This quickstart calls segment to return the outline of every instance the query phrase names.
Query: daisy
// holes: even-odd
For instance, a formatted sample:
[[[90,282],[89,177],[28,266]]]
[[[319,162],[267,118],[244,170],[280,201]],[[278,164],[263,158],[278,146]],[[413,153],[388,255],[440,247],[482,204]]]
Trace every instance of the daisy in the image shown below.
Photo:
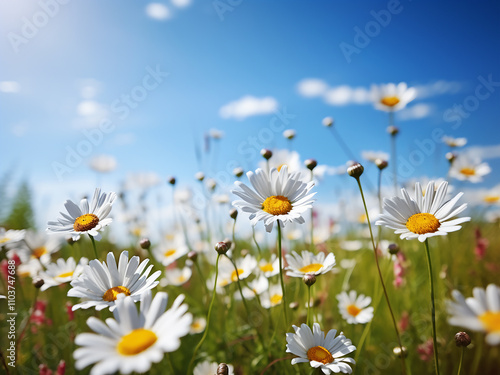
[[[303,250],[300,255],[294,251],[290,254],[286,254],[285,257],[289,265],[286,269],[287,271],[287,275],[293,277],[302,277],[307,274],[312,274],[317,275],[324,274],[332,270],[332,269],[336,264],[334,253],[330,253],[325,257],[325,253],[320,252],[316,255],[309,251]]]
[[[449,324],[467,328],[473,331],[486,332],[486,340],[489,345],[500,345],[500,288],[494,284],[490,284],[485,289],[477,287],[473,289],[473,296],[466,299],[463,296],[458,290],[452,290],[452,296],[455,301],[446,300],[448,314],[451,316],[448,320]]]
[[[277,275],[279,272],[279,260],[276,255],[277,254],[272,254],[270,260],[263,259],[259,262],[258,266],[260,271],[264,276],[268,278]]]
[[[263,221],[267,232],[271,232],[274,222],[278,221],[279,225],[284,226],[289,222],[296,222],[303,224],[305,221],[302,215],[306,210],[312,207],[314,193],[309,194],[315,182],[303,182],[300,178],[300,174],[295,173],[289,174],[286,164],[279,171],[274,168],[268,173],[261,169],[257,169],[255,173],[249,171],[247,175],[255,191],[248,187],[240,181],[234,182],[239,188],[231,192],[244,200],[233,201],[233,205],[245,212],[250,213],[250,218],[252,225],[256,225],[258,221]]]
[[[252,255],[247,255],[243,258],[239,258],[235,263],[236,265],[236,269],[231,261],[226,257],[219,260],[219,275],[217,284],[221,286],[225,286],[237,281],[242,280],[246,278],[252,274],[257,265],[257,261]],[[213,282],[211,284],[213,287]]]
[[[288,166],[288,171],[293,172],[300,172],[304,170],[300,157],[299,153],[295,151],[291,151],[287,149],[279,149],[273,151],[273,156],[269,160],[269,169],[276,168],[279,172],[284,165]],[[267,163],[264,159],[264,161],[259,162],[259,168],[266,170],[267,168]]]
[[[167,266],[171,264],[189,252],[189,249],[184,240],[180,235],[170,235],[166,237],[166,242],[161,245],[157,247],[153,250],[153,254],[157,260],[165,266]]]
[[[201,317],[194,319],[190,326],[190,334],[196,334],[200,333],[204,331],[206,326],[206,320],[204,317]]]
[[[312,332],[310,327],[303,323],[300,327],[293,325],[295,333],[286,333],[287,347],[286,352],[298,356],[291,361],[292,365],[304,362],[309,362],[311,367],[316,368],[320,368],[324,374],[339,373],[352,373],[352,369],[349,364],[356,364],[353,358],[343,357],[357,349],[351,341],[344,336],[342,332],[336,337],[337,330],[333,329],[328,332],[325,337],[324,332],[320,330],[320,324],[314,323]]]
[[[390,157],[387,153],[380,151],[362,151],[361,156],[362,154],[362,158],[373,163],[374,163],[378,160],[387,161],[389,161]]]
[[[129,260],[127,251],[123,251],[120,256],[118,264],[117,264],[113,253],[109,252],[107,256],[107,264],[98,260],[91,260],[89,264],[85,266],[82,274],[75,280],[71,282],[73,288],[68,291],[68,296],[82,298],[84,301],[73,306],[72,311],[81,308],[86,309],[94,306],[98,311],[108,307],[111,311],[115,310],[117,297],[120,294],[131,296],[133,301],[137,302],[146,291],[155,287],[159,282],[155,280],[160,276],[161,271],[157,271],[150,276],[149,275],[153,266],[151,265],[145,270],[150,259],[146,259],[139,265],[139,256],[134,256]]]
[[[248,283],[248,287],[243,287],[242,290],[245,299],[249,300],[255,298],[255,296],[260,295],[269,290],[269,281],[264,275],[260,275],[259,277],[255,279]],[[234,298],[237,300],[241,300],[241,296],[239,293],[235,293]]]
[[[72,200],[67,200],[64,204],[68,214],[61,212],[62,217],[56,221],[48,221],[47,233],[69,233],[75,242],[84,234],[88,234],[98,241],[102,238],[99,231],[111,223],[112,219],[107,217],[117,196],[115,192],[107,193],[102,193],[98,187],[94,193],[90,207],[87,198],[82,199],[79,208]]]
[[[25,235],[25,230],[6,230],[5,228],[1,227],[0,228],[0,247],[4,245],[16,243],[23,240]]]
[[[104,322],[94,317],[90,317],[87,321],[88,326],[96,333],[81,333],[75,339],[75,343],[81,347],[75,350],[74,355],[76,369],[80,370],[94,363],[90,375],[112,374],[116,372],[127,374],[134,372],[141,373],[147,372],[153,363],[158,363],[163,359],[164,353],[176,351],[180,346],[180,338],[188,334],[193,315],[187,313],[188,308],[183,302],[184,296],[177,297],[170,309],[166,310],[168,298],[166,293],[160,292],[152,299],[151,291],[147,291],[143,295],[139,312],[132,297],[119,298],[116,303],[116,308],[113,313],[115,319],[109,318]]]
[[[174,286],[180,286],[184,284],[189,280],[192,275],[192,271],[190,267],[185,267],[181,269],[177,268],[167,269],[165,272],[165,276],[160,282],[161,286],[173,285]]]
[[[66,260],[59,258],[56,263],[51,263],[47,265],[47,270],[40,272],[39,276],[44,280],[44,283],[40,291],[44,291],[51,287],[63,284],[74,280],[78,278],[83,272],[84,266],[88,264],[88,258],[81,258],[77,264],[73,257],[71,257]]]
[[[387,112],[394,112],[405,108],[408,103],[415,99],[417,93],[415,88],[408,88],[406,83],[402,82],[397,85],[397,86],[393,83],[377,86],[372,84],[371,93],[375,108]]]
[[[443,136],[442,141],[448,145],[448,146],[453,148],[458,147],[462,147],[466,145],[467,143],[467,139],[465,138],[455,138],[448,136]]]
[[[38,259],[44,265],[50,264],[52,254],[60,250],[63,244],[64,237],[60,236],[49,236],[45,233],[37,233],[29,230],[25,232],[25,235],[22,242],[8,244],[7,248],[19,255],[22,262],[27,262],[31,259]]]
[[[217,371],[219,364],[215,362],[204,361],[197,364],[194,370],[193,374],[196,375],[213,375],[217,373]],[[228,375],[233,375],[234,373],[234,368],[231,364],[227,364],[228,368]]]
[[[400,234],[400,239],[417,239],[421,242],[432,236],[444,235],[462,229],[459,224],[470,221],[470,217],[454,218],[460,213],[466,209],[467,204],[463,204],[457,208],[457,202],[464,193],[459,193],[452,200],[445,201],[447,191],[448,183],[444,181],[438,187],[437,191],[434,190],[434,182],[432,181],[427,185],[425,197],[419,182],[415,186],[415,198],[411,198],[405,188],[401,189],[403,198],[398,197],[394,197],[390,199],[384,198],[384,212],[376,222],[376,225],[382,225],[395,230],[395,234]]]
[[[30,260],[24,263],[21,263],[16,269],[16,274],[20,277],[30,277],[34,280],[42,270],[43,272],[43,268],[39,260],[34,259],[30,259]]]
[[[368,306],[371,302],[371,297],[366,296],[366,298],[362,293],[358,296],[356,291],[352,290],[348,293],[342,292],[336,296],[336,297],[339,302],[338,306],[341,314],[343,318],[350,324],[364,324],[372,321],[374,308]]]
[[[269,286],[269,290],[263,292],[260,298],[261,303],[262,307],[268,309],[278,305],[282,303],[283,297],[281,286],[277,284],[274,284]]]
[[[453,162],[450,168],[449,173],[450,177],[452,177],[462,181],[466,180],[473,183],[477,183],[482,181],[484,176],[490,173],[491,169],[487,163],[483,163],[479,158],[468,155],[459,155]]]

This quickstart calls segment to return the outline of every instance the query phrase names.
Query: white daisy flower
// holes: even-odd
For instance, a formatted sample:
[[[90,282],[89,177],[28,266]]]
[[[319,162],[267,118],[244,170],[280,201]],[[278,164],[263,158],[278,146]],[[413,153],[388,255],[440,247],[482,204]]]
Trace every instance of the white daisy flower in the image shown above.
[[[482,182],[484,176],[491,172],[490,166],[486,163],[482,162],[479,158],[468,155],[459,155],[453,162],[450,168],[449,172],[449,176],[457,179],[463,181],[469,181],[475,183]]]
[[[90,160],[89,165],[91,169],[97,172],[104,173],[112,172],[112,171],[116,169],[117,165],[117,161],[115,157],[114,156],[102,154],[94,157]]]
[[[495,188],[490,189],[483,194],[482,197],[482,202],[487,204],[488,205],[492,205],[500,203],[500,185],[498,186],[493,187]]]
[[[408,103],[415,99],[417,93],[415,88],[408,88],[406,83],[402,82],[397,85],[393,83],[385,84],[377,86],[372,84],[371,93],[372,98],[375,108],[387,112],[393,112],[405,108]]]
[[[257,278],[256,278],[247,284],[249,287],[243,287],[242,290],[245,299],[249,300],[255,298],[255,296],[260,295],[264,293],[269,290],[269,280],[263,275],[261,275]],[[241,296],[239,292],[234,294],[234,298],[237,300],[241,300]]]
[[[165,277],[160,281],[160,285],[163,286],[171,285],[176,286],[180,286],[184,284],[189,280],[192,275],[192,271],[190,267],[185,267],[181,269],[175,268],[165,270]]]
[[[225,286],[237,281],[242,280],[246,278],[252,274],[257,265],[257,261],[254,257],[250,255],[246,255],[245,257],[237,259],[235,262],[236,266],[236,269],[230,260],[226,257],[219,260],[219,273],[217,282],[218,286]],[[213,286],[214,282],[212,280],[210,288]]]
[[[279,274],[279,260],[276,255],[277,254],[272,254],[270,259],[271,260],[261,259],[258,265],[260,271],[264,276],[268,278],[276,275]]]
[[[335,257],[333,253],[329,253],[325,259],[325,254],[322,252],[315,254],[309,251],[303,250],[300,255],[294,251],[290,254],[286,254],[285,257],[288,263],[288,267],[286,267],[287,275],[293,277],[302,277],[307,274],[312,274],[317,275],[324,274],[332,270],[336,263]]]
[[[401,189],[403,198],[398,197],[394,197],[390,199],[384,198],[384,212],[376,222],[376,225],[382,225],[395,230],[394,234],[400,234],[400,239],[417,239],[421,242],[432,236],[444,235],[462,229],[459,224],[470,221],[470,217],[454,218],[468,207],[466,203],[456,208],[457,202],[464,193],[459,193],[452,200],[445,201],[448,183],[443,181],[435,192],[434,187],[434,182],[432,181],[427,185],[425,197],[419,182],[415,186],[415,198],[411,198],[405,188]]]
[[[45,233],[38,233],[31,231],[26,231],[23,241],[15,243],[8,244],[7,247],[12,252],[18,254],[22,262],[27,262],[31,259],[38,259],[44,265],[50,264],[52,254],[60,250],[63,244],[64,237],[55,235],[49,236]]]
[[[316,368],[320,368],[324,374],[339,373],[352,373],[352,369],[349,364],[355,364],[354,359],[344,356],[356,350],[350,339],[347,339],[342,332],[336,337],[337,330],[333,329],[328,332],[325,336],[318,323],[314,323],[312,332],[309,326],[303,324],[299,327],[293,325],[295,333],[286,333],[287,347],[286,352],[298,356],[291,361],[292,365],[304,362],[309,362],[311,367]]]
[[[39,260],[35,259],[30,259],[28,262],[22,263],[16,268],[16,274],[20,277],[30,277],[34,280],[42,270],[43,272],[43,268]]]
[[[190,334],[196,334],[200,333],[204,331],[206,326],[206,320],[204,317],[201,317],[194,319],[190,326]]]
[[[204,361],[197,364],[193,371],[193,375],[213,375],[217,373],[218,366],[219,364],[215,362]],[[228,368],[228,375],[234,375],[234,368],[231,364],[227,364]]]
[[[490,284],[485,289],[477,287],[473,289],[473,296],[466,299],[463,296],[458,290],[452,290],[452,296],[455,301],[446,300],[448,314],[451,315],[447,322],[454,326],[464,327],[473,331],[482,332],[486,332],[486,340],[489,345],[500,345],[500,288],[494,284]]]
[[[442,141],[448,145],[448,146],[453,148],[458,147],[462,147],[466,145],[467,143],[467,139],[465,138],[456,138],[449,136],[443,136],[442,139]]]
[[[337,300],[339,301],[338,306],[340,312],[343,318],[350,324],[364,324],[372,321],[374,308],[368,306],[371,302],[371,297],[366,296],[366,298],[362,293],[358,296],[356,291],[352,290],[348,293],[342,292],[336,296]]]
[[[287,149],[279,149],[277,150],[273,150],[273,156],[269,160],[269,169],[276,168],[279,172],[282,167],[286,165],[289,172],[301,172],[307,169],[303,168],[299,153],[295,151],[291,151]],[[260,161],[258,165],[261,170],[267,170],[267,161]]]
[[[314,184],[313,182],[303,182],[300,178],[300,174],[293,173],[289,175],[287,166],[285,164],[280,171],[273,168],[268,174],[261,169],[257,169],[255,173],[249,171],[247,175],[255,191],[248,187],[240,181],[234,182],[239,188],[231,192],[244,200],[233,201],[233,205],[245,212],[250,213],[250,218],[252,225],[256,225],[258,221],[263,221],[267,232],[271,232],[275,221],[284,227],[289,222],[296,222],[302,224],[306,221],[302,216],[308,209],[312,208],[313,198],[315,193],[309,194]]]
[[[82,347],[75,350],[74,354],[76,370],[80,370],[94,363],[90,375],[112,374],[116,372],[123,374],[129,374],[133,372],[142,373],[147,372],[153,363],[158,363],[163,359],[164,353],[176,351],[180,346],[180,338],[188,334],[190,325],[192,321],[192,315],[187,313],[188,307],[183,303],[184,295],[177,297],[170,309],[166,310],[168,295],[159,291],[153,299],[150,290],[143,294],[139,311],[138,312],[132,297],[119,298],[116,303],[116,308],[113,313],[115,319],[109,318],[104,322],[94,317],[90,317],[87,321],[88,326],[96,333],[81,333],[75,339],[75,343]]]
[[[363,248],[363,242],[359,240],[345,240],[339,242],[339,247],[344,250],[349,251],[357,251]]]
[[[47,265],[47,270],[40,272],[39,276],[45,281],[41,288],[41,291],[44,291],[51,287],[60,285],[65,283],[70,282],[78,278],[83,272],[84,266],[88,264],[88,258],[81,258],[77,264],[74,258],[72,256],[66,260],[59,258],[56,263],[51,263]]]
[[[90,207],[87,198],[82,199],[79,208],[73,201],[67,200],[64,204],[68,214],[60,212],[62,217],[56,221],[48,221],[47,233],[69,233],[74,241],[77,241],[81,235],[88,234],[98,241],[102,238],[99,231],[111,223],[112,219],[107,217],[117,196],[115,192],[107,193],[102,193],[99,188],[96,188]]]
[[[25,235],[26,230],[6,230],[5,228],[1,227],[0,228],[0,247],[4,245],[16,243],[23,240]]]
[[[165,266],[167,266],[171,264],[189,252],[189,249],[181,235],[168,235],[165,242],[159,246],[154,248],[153,254],[158,261]]]
[[[115,302],[118,295],[122,293],[127,296],[131,296],[133,301],[137,302],[146,291],[156,287],[159,282],[155,280],[160,276],[161,271],[157,271],[150,276],[149,275],[153,266],[151,265],[146,269],[149,259],[145,259],[142,263],[139,264],[139,256],[134,256],[129,260],[127,251],[123,251],[120,256],[118,266],[112,251],[107,254],[107,264],[98,260],[91,260],[89,264],[85,266],[82,274],[75,280],[71,282],[73,288],[68,291],[68,296],[82,298],[84,301],[73,306],[73,311],[80,308],[85,309],[95,307],[97,311],[109,307],[112,312],[116,306]]]
[[[290,140],[294,139],[296,135],[296,131],[293,129],[288,129],[284,131],[283,132],[283,137]]]
[[[389,161],[390,157],[387,153],[380,151],[362,151],[361,155],[363,159],[364,159],[373,163],[375,163],[376,160]]]
[[[282,289],[280,285],[279,284],[269,285],[269,290],[265,291],[261,294],[260,299],[262,307],[268,309],[275,306],[281,304],[283,298]]]

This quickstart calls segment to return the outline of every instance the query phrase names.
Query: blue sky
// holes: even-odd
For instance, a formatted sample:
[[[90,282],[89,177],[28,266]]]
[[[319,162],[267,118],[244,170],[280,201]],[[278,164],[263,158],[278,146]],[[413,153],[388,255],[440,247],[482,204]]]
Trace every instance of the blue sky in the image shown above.
[[[348,160],[321,121],[326,116],[335,117],[337,130],[359,159],[362,150],[390,151],[386,115],[364,100],[357,104],[348,98],[356,87],[365,94],[372,84],[405,82],[420,89],[418,97],[395,118],[401,130],[397,145],[404,159],[438,128],[448,135],[468,138],[468,146],[491,147],[484,154],[493,171],[479,187],[498,185],[500,139],[498,129],[500,86],[491,85],[488,98],[475,100],[478,86],[487,81],[500,82],[500,28],[497,23],[500,6],[497,2],[415,1],[314,2],[296,1],[166,1],[153,4],[147,2],[42,0],[38,2],[19,1],[0,4],[0,112],[1,174],[14,168],[16,180],[29,179],[40,208],[93,191],[97,178],[87,165],[92,158],[103,153],[116,157],[118,169],[98,178],[103,187],[115,190],[129,173],[154,172],[162,179],[174,174],[182,185],[193,183],[193,174],[203,167],[209,175],[226,169],[230,160],[248,170],[261,160],[251,149],[288,147],[280,132],[288,127],[298,131],[292,147],[304,158],[316,158],[319,163],[337,167]],[[445,145],[433,142],[435,147],[408,177],[446,175]],[[203,134],[213,128],[224,132],[214,161],[198,166],[194,144],[203,145]],[[95,145],[60,178],[54,171],[54,163],[65,164],[67,156],[87,139],[84,132],[94,134]],[[324,86],[322,94],[307,98],[298,83],[314,78]],[[273,128],[274,109],[294,116],[285,127]],[[456,105],[469,106],[459,122],[445,117]],[[331,176],[321,185],[320,196],[327,200],[337,177]],[[220,109],[234,102],[242,118],[235,118]],[[241,115],[242,98],[249,96],[259,101],[250,109],[243,105],[245,116]],[[346,58],[340,46],[348,44],[357,50]],[[101,121],[107,121],[109,132],[95,135]],[[266,138],[250,142],[264,130]],[[129,105],[123,95],[133,97]],[[357,38],[360,29],[366,36]]]

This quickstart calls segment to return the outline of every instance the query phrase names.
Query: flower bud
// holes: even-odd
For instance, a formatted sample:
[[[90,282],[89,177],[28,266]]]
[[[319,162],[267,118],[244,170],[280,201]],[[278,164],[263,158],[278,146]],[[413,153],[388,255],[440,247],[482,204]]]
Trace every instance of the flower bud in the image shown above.
[[[362,174],[364,170],[364,167],[359,163],[354,163],[349,167],[347,168],[347,172],[350,176],[355,178],[358,179]]]
[[[388,250],[391,255],[393,255],[397,254],[400,250],[399,246],[397,244],[393,243],[388,246]]]
[[[316,281],[316,276],[313,274],[307,274],[303,276],[303,282],[309,287],[313,285]]]
[[[331,117],[325,117],[322,121],[323,126],[327,127],[331,127],[334,123],[334,119]]]
[[[167,178],[167,182],[171,185],[174,186],[176,184],[176,180],[175,177],[171,176]]]
[[[266,149],[262,149],[261,152],[262,157],[267,160],[269,160],[272,156],[273,154],[271,150]]]
[[[195,178],[199,181],[203,181],[205,177],[204,173],[202,172],[198,172],[195,174]]]
[[[405,346],[400,347],[398,346],[393,349],[394,356],[395,355],[399,358],[406,358],[408,354],[407,349]]]
[[[387,132],[392,136],[396,136],[399,132],[399,128],[397,128],[397,127],[392,125],[387,128]]]
[[[229,216],[233,219],[235,220],[237,218],[238,214],[238,213],[237,209],[234,208],[229,211]]]
[[[188,259],[193,260],[191,261],[196,262],[198,255],[198,253],[197,252],[193,250],[194,251],[190,251],[187,255]]]
[[[384,160],[380,159],[376,159],[374,162],[376,166],[377,166],[379,170],[383,170],[384,169],[388,166],[388,162]]]
[[[233,174],[238,178],[242,176],[244,172],[244,171],[241,167],[237,167],[233,169]]]
[[[144,238],[140,240],[139,244],[141,248],[146,250],[150,248],[151,244],[150,240],[148,238]]]
[[[460,347],[466,347],[471,343],[471,339],[469,335],[465,332],[458,332],[455,336],[455,341],[457,346]]]
[[[294,139],[296,135],[296,131],[292,129],[288,129],[284,131],[283,134],[284,137],[290,140]]]
[[[229,369],[227,365],[228,364],[222,363],[218,366],[216,375],[228,375],[229,373]]]
[[[448,152],[447,154],[446,152],[446,158],[451,164],[455,160],[457,156],[456,154],[452,152]]]
[[[44,280],[41,278],[36,278],[33,280],[33,284],[35,288],[40,289],[44,284]]]
[[[229,238],[225,238],[223,241],[228,247],[228,249],[231,249],[233,245],[231,240]]]
[[[221,242],[223,241],[219,242],[215,245],[215,250],[221,255],[222,255],[226,254],[230,247],[231,246],[228,246],[226,242]]]
[[[309,159],[305,160],[304,164],[308,169],[312,171],[317,165],[317,161],[314,159]]]

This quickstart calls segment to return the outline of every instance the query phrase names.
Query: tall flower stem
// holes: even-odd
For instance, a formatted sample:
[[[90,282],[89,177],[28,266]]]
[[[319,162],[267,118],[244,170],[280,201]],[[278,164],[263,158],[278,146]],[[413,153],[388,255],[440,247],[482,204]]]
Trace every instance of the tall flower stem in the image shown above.
[[[288,322],[287,307],[285,294],[285,290],[283,274],[283,270],[282,247],[282,240],[281,225],[278,219],[277,223],[278,233],[278,241],[277,239],[278,247],[279,266],[280,272],[280,280],[283,297],[283,308],[285,320],[285,326],[288,327]]]
[[[308,300],[307,319],[307,325],[310,327],[312,327],[310,321],[311,299],[311,286],[308,285]]]
[[[218,266],[220,255],[219,253],[217,256],[215,268],[215,278],[214,285],[211,302],[210,303],[208,312],[207,317],[207,322],[205,330],[203,335],[200,341],[197,345],[194,350],[193,355],[189,364],[187,374],[192,374],[193,372],[194,362],[196,358],[197,353],[207,336],[209,330],[211,314],[215,299],[216,295],[217,284],[218,272]]]
[[[362,187],[359,177],[356,178],[361,195],[366,215],[370,233],[374,254],[377,269],[378,273],[381,283],[386,301],[389,309],[395,332],[397,336],[399,346],[402,354],[403,352],[403,348],[399,332],[395,318],[392,309],[386,288],[383,276],[380,267],[377,252],[377,247],[376,247],[372,230],[371,224],[367,207]],[[406,374],[406,367],[405,363],[404,354],[399,357],[401,358],[403,374]]]
[[[259,261],[262,257],[262,252],[260,247],[256,239],[255,232],[255,228],[256,227],[252,226],[252,237],[255,244],[257,248],[259,256]]]
[[[398,186],[397,175],[397,165],[396,144],[396,137],[397,133],[391,133],[391,149],[392,157],[393,173],[393,177],[395,193],[397,195]],[[395,126],[394,125],[394,112],[390,111],[392,112],[389,112],[389,127]]]
[[[311,209],[311,216],[310,221],[311,219],[310,226],[310,246],[311,252],[314,248],[314,212],[312,208]],[[313,181],[314,177],[313,170],[311,170],[310,175],[310,181]]]
[[[432,269],[430,253],[429,248],[428,241],[426,238],[425,242],[425,246],[427,258],[429,274],[430,282],[431,309],[432,324],[433,344],[434,355],[435,369],[437,375],[441,374],[440,373],[439,368],[438,353],[436,333],[435,311],[434,290],[433,276]]]
[[[0,348],[0,358],[3,365],[6,371],[6,374],[9,375],[10,375],[10,372],[7,364],[5,360],[5,358],[2,351],[1,350]]]
[[[332,127],[330,127],[332,133],[334,137],[339,144],[345,154],[349,159],[353,160],[357,159],[356,158],[353,153],[348,146],[344,141],[333,125]]]
[[[94,238],[89,234],[89,236],[91,240],[93,246],[94,254],[96,259],[99,259],[96,248],[96,246]]]
[[[465,347],[463,347],[462,346],[461,351],[460,357],[458,370],[457,375],[460,375],[462,366],[464,353]]]

